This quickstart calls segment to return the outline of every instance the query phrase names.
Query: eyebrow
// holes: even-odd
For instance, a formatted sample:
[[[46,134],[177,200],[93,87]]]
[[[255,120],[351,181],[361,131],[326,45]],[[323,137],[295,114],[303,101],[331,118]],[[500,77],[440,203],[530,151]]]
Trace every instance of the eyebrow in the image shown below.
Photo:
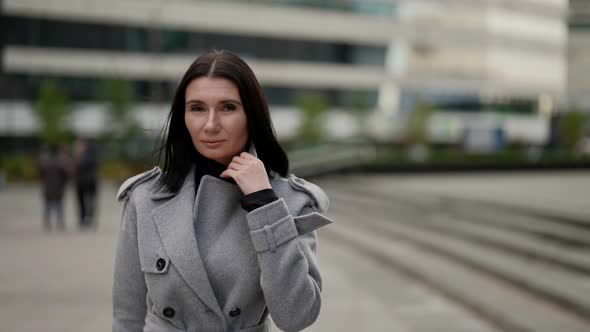
[[[234,103],[239,105],[243,105],[237,100],[231,99],[226,99],[222,100],[218,103]],[[207,104],[201,100],[196,100],[193,99],[186,101],[185,105],[191,104],[198,103]]]

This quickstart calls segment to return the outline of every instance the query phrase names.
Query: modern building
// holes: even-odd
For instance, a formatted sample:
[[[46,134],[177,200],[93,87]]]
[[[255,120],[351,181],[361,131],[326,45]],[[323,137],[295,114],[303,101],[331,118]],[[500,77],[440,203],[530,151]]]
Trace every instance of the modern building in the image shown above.
[[[590,2],[582,0],[570,0],[569,36],[568,59],[568,96],[569,106],[574,107],[582,111],[590,112],[590,63],[588,55],[590,55]]]
[[[564,96],[566,86],[567,0],[340,0],[318,1],[292,0],[222,1],[172,0],[1,0],[0,5],[1,56],[0,77],[0,137],[30,136],[37,126],[31,111],[42,82],[48,79],[56,81],[65,89],[75,108],[71,121],[75,131],[93,135],[105,129],[107,119],[103,104],[99,102],[101,82],[110,78],[122,78],[131,82],[139,122],[146,128],[159,128],[168,109],[171,96],[180,77],[196,55],[209,48],[226,48],[239,53],[250,63],[264,87],[279,136],[293,137],[300,114],[294,106],[298,96],[310,92],[323,95],[332,107],[328,131],[336,138],[349,136],[357,124],[346,112],[362,97],[367,108],[374,110],[378,122],[396,124],[423,98],[445,110],[433,118],[433,137],[442,142],[459,140],[466,129],[476,126],[502,126],[512,138],[530,140],[540,145],[546,136],[547,122],[539,111],[550,112],[554,101]],[[390,136],[393,126],[383,128]]]
[[[563,99],[566,94],[567,0],[471,1],[410,1],[401,3],[398,12],[398,22],[404,29],[404,33],[393,41],[388,49],[387,62],[388,77],[380,90],[381,109],[387,112],[409,112],[420,98],[438,106],[443,112],[437,112],[431,122],[431,135],[435,141],[452,143],[462,140],[468,131],[479,132],[491,138],[500,130],[505,140],[541,145],[545,143],[549,134],[549,116],[556,102]],[[377,123],[388,122],[378,119]]]

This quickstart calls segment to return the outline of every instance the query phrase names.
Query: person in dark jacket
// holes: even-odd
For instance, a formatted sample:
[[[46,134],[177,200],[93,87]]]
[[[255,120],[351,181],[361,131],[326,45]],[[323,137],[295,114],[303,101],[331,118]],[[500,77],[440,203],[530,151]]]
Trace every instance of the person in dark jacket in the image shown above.
[[[80,229],[86,229],[92,227],[96,227],[95,211],[97,196],[97,176],[98,162],[96,152],[91,144],[85,138],[79,138],[76,142],[74,147],[75,157],[75,170],[76,192],[78,204],[79,220],[79,225]]]
[[[43,217],[43,227],[45,231],[50,231],[52,227],[51,218],[55,214],[57,228],[62,231],[65,230],[65,224],[63,210],[63,199],[67,177],[67,163],[63,155],[56,145],[51,145],[48,151],[42,153],[39,162],[39,175],[42,186],[44,204]]]
[[[171,108],[163,151],[164,159],[163,171],[158,167],[129,179],[123,183],[116,197],[125,204],[115,261],[113,285],[113,332],[150,332],[211,331],[268,332],[270,328],[269,314],[277,327],[285,331],[299,331],[313,324],[320,314],[322,281],[316,256],[317,238],[316,230],[333,222],[324,215],[328,207],[328,197],[319,187],[289,173],[287,156],[275,136],[267,104],[257,80],[249,66],[235,54],[225,51],[210,51],[196,59],[182,78]]]

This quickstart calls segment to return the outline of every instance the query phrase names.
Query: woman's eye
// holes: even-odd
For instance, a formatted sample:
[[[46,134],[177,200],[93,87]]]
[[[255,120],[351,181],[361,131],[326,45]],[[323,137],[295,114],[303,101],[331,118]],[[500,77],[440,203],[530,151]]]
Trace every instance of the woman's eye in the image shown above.
[[[235,105],[229,104],[227,106],[226,104],[223,108],[224,111],[235,111],[237,109]]]
[[[198,106],[194,105],[190,107],[190,111],[195,112],[199,112],[203,111],[203,108],[200,106]]]

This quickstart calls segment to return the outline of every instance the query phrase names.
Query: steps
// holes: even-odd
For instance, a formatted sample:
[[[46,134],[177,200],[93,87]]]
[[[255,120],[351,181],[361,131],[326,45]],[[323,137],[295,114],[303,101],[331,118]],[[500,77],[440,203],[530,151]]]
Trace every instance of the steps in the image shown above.
[[[482,214],[470,216],[463,213],[458,213],[441,209],[437,212],[422,208],[421,211],[430,211],[420,216],[405,217],[408,219],[396,219],[396,221],[405,222],[414,226],[428,228],[452,236],[501,249],[533,259],[545,261],[556,265],[562,268],[583,273],[590,274],[590,251],[585,248],[581,250],[573,250],[568,246],[559,245],[567,241],[560,239],[552,241],[542,241],[536,236],[532,236],[523,232],[516,232],[509,228],[482,221]],[[339,192],[331,195],[331,197],[354,205],[362,202],[363,206],[385,211],[393,208],[391,201],[367,198],[367,195],[361,197],[346,195]],[[495,219],[503,218],[506,224],[512,225],[520,223],[522,219],[510,217],[505,213]],[[485,220],[493,219],[491,215],[483,215]],[[419,222],[412,222],[413,218],[419,218]],[[555,229],[559,229],[558,225],[553,225]],[[406,212],[407,216],[412,212]],[[537,225],[542,222],[536,221]]]
[[[534,220],[529,216],[517,214],[512,210],[499,212],[496,218],[503,221],[494,222],[494,209],[477,209],[471,204],[463,205],[459,202],[452,203],[432,197],[414,197],[397,194],[385,195],[357,185],[351,186],[330,183],[324,186],[333,201],[329,213],[336,221],[335,227],[328,228],[321,235],[345,241],[371,257],[388,264],[424,281],[454,299],[468,306],[507,331],[590,331],[590,262],[586,238],[576,237],[587,230],[568,223],[561,224],[551,220]],[[540,235],[553,230],[552,237]]]

